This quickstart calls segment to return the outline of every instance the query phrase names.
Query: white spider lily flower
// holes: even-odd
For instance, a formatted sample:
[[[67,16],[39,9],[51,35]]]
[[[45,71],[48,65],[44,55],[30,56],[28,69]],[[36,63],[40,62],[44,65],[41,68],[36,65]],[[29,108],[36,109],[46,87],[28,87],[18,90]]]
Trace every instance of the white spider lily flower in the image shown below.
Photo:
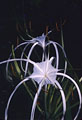
[[[32,39],[35,41],[39,43],[39,45],[43,47],[43,49],[45,49],[45,45],[46,35],[45,36],[43,32],[42,36],[40,36]]]
[[[56,79],[57,75],[66,77],[68,79],[74,84],[77,90],[79,97],[80,102],[78,111],[74,119],[75,120],[76,120],[80,111],[82,102],[82,98],[80,90],[76,82],[69,76],[63,73],[57,72],[60,70],[58,69],[57,69],[52,66],[52,62],[54,57],[53,56],[50,60],[48,59],[39,63],[36,63],[32,61],[29,59],[28,62],[32,64],[34,66],[33,71],[33,72],[30,76],[26,78],[17,85],[14,90],[11,94],[8,101],[7,106],[5,110],[5,120],[7,120],[8,116],[8,109],[12,98],[16,91],[22,83],[23,83],[27,81],[31,78],[39,84],[39,87],[34,99],[33,105],[32,107],[31,116],[30,120],[34,120],[35,109],[36,107],[36,103],[42,87],[44,86],[42,85],[51,84],[55,86],[56,85],[59,89],[62,97],[63,107],[63,115],[61,119],[62,120],[64,120],[64,116],[66,111],[66,102],[64,93],[61,86]],[[23,61],[27,62],[27,59],[12,59],[8,60],[1,62],[0,63],[1,64],[8,62],[17,61]]]
[[[46,51],[45,52],[46,47],[50,45],[51,43],[54,47],[54,51],[55,49],[56,56],[54,56],[56,59],[55,65],[58,70],[59,62],[59,54],[58,50],[57,45],[61,48],[64,54],[64,55],[66,59],[66,55],[65,52],[63,48],[60,44],[57,43],[52,41],[47,41],[46,43],[46,36],[53,31],[49,31],[47,35],[43,35],[45,34],[43,32],[42,36],[39,36],[35,38],[32,38],[32,40],[27,40],[27,43],[26,41],[20,44],[16,47],[14,48],[14,52],[15,51],[22,46],[24,46],[25,44],[25,46],[21,54],[21,58],[22,60],[25,53],[25,51],[30,44],[32,44],[32,46],[29,51],[27,57],[28,55],[27,59],[29,59],[27,60],[25,68],[23,68],[23,64],[21,63],[24,61],[20,61],[22,71],[24,72],[24,77],[26,77],[28,68],[28,60],[29,60],[33,51],[38,44],[41,48],[42,47],[43,50],[42,61],[47,58]],[[6,69],[6,74],[7,78],[10,78],[12,80],[11,76],[8,75],[8,70],[9,62],[7,62]],[[64,73],[66,73],[67,63],[67,61],[65,61],[65,66]],[[10,60],[12,56],[12,52],[9,57]],[[48,53],[48,57],[49,59],[49,54],[51,53]]]
[[[50,60],[46,59],[48,60],[38,63],[36,63],[30,60],[28,62],[32,64],[34,67],[34,71],[30,76],[26,78],[17,85],[14,90],[11,94],[8,101],[7,106],[5,110],[5,120],[9,119],[8,118],[8,109],[12,98],[16,91],[19,87],[20,85],[27,81],[31,78],[31,79],[35,79],[33,80],[35,81],[39,84],[39,88],[35,96],[32,108],[31,116],[30,120],[34,120],[34,116],[36,105],[37,100],[41,90],[41,88],[44,86],[42,85],[51,84],[55,86],[56,83],[56,85],[59,89],[62,97],[63,105],[63,113],[62,120],[64,120],[64,116],[66,111],[66,102],[64,93],[61,86],[60,85],[56,79],[55,73],[56,74],[58,70],[57,70],[51,65],[53,58],[53,56]],[[27,59],[11,59],[9,60],[8,60],[1,62],[0,63],[1,64],[8,62],[9,62],[16,61],[14,60],[20,61],[22,60],[27,62]]]
[[[42,79],[45,79],[43,84],[45,85],[48,84],[54,84],[47,78],[50,77],[48,78],[53,79],[53,77],[55,81],[56,79],[55,73],[57,73],[58,69],[53,69],[55,68],[51,65],[52,59],[52,57],[49,61],[48,59],[45,61],[43,61],[39,63],[35,63],[38,65],[36,66],[40,66],[39,67],[42,71],[42,72],[39,70],[34,66],[33,73],[32,72],[31,77],[38,75],[39,75],[43,76],[40,78],[36,78],[34,79],[39,85],[41,83]],[[53,80],[53,82],[54,82],[54,81]]]

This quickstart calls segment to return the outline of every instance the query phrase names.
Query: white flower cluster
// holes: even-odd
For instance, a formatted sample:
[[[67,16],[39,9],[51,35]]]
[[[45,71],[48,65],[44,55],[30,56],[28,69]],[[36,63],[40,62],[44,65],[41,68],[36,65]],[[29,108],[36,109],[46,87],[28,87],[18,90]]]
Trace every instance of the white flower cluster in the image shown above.
[[[20,82],[15,88],[13,92],[11,94],[8,101],[7,106],[5,110],[5,120],[9,119],[8,118],[8,110],[10,103],[11,100],[16,91],[19,87],[20,85],[29,80],[32,79],[39,84],[39,87],[36,94],[35,95],[32,108],[30,120],[34,120],[35,109],[37,104],[37,100],[43,86],[48,86],[46,85],[51,84],[58,88],[59,88],[61,94],[63,106],[63,114],[61,120],[64,120],[64,116],[66,111],[66,100],[64,92],[60,84],[57,79],[57,76],[61,76],[63,77],[62,81],[63,81],[65,77],[66,78],[70,80],[75,86],[77,90],[79,98],[79,107],[77,112],[74,118],[74,120],[76,120],[80,111],[81,107],[82,99],[81,93],[79,87],[75,81],[69,76],[66,74],[67,62],[68,61],[65,61],[65,65],[64,72],[59,72],[62,70],[60,69],[59,68],[59,54],[58,47],[61,48],[61,49],[63,53],[65,58],[66,58],[66,55],[64,50],[62,46],[56,42],[50,41],[52,40],[46,41],[46,35],[42,34],[43,35],[38,37],[31,39],[33,40],[28,40],[18,45],[14,50],[15,51],[20,47],[24,45],[25,45],[25,46],[22,52],[21,57],[22,58],[19,58],[11,59],[12,53],[10,55],[9,59],[5,61],[0,62],[0,64],[7,63],[6,70],[7,75],[8,73],[8,68],[9,62],[16,61],[20,61],[21,67],[24,73],[24,77],[25,79]],[[43,49],[42,58],[41,62],[35,62],[30,59],[30,57],[34,49],[37,45],[41,47]],[[56,54],[55,55],[55,56],[50,57],[50,54],[49,51],[47,55],[46,51],[46,47],[50,46],[48,45],[52,45]],[[33,73],[30,74],[32,75],[27,76],[28,66],[29,63],[33,65]],[[32,44],[31,48],[30,49],[26,59],[24,57],[23,59],[24,53],[25,51],[30,44]],[[22,63],[23,61],[26,62],[25,68],[23,68],[23,64]],[[54,62],[54,66],[53,67],[52,62]]]

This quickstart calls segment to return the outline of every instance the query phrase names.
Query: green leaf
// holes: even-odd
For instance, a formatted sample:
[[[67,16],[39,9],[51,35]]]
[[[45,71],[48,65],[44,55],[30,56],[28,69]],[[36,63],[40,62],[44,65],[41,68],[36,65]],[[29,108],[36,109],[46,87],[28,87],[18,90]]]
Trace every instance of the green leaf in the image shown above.
[[[21,75],[21,71],[17,62],[18,61],[14,61],[15,68],[18,75],[20,76]],[[15,57],[15,55],[13,45],[12,46],[12,53],[14,59]]]
[[[64,44],[63,33],[62,24],[62,20],[61,22],[61,40],[62,46],[64,49]]]
[[[67,106],[68,110],[66,112],[66,120],[72,120],[71,110],[70,105],[68,100],[67,102]]]

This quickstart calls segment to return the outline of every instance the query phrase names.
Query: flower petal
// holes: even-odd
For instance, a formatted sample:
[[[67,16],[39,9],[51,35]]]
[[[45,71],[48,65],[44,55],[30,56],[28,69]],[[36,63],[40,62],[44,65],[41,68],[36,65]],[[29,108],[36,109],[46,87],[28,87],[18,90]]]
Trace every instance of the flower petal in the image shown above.
[[[5,110],[5,120],[7,120],[8,116],[8,109],[12,98],[16,91],[20,86],[22,84],[30,79],[30,77],[27,77],[27,78],[21,81],[15,88],[11,94],[8,100],[6,109]]]
[[[51,41],[49,42],[48,42],[46,46],[52,44],[53,44],[54,47],[56,52],[56,67],[58,70],[59,62],[59,55],[57,47],[55,43],[56,42]]]
[[[62,97],[63,107],[63,115],[61,120],[64,120],[64,118],[66,110],[66,101],[64,92],[61,86],[57,80],[54,80],[54,81],[48,77],[48,78],[56,88],[58,87],[60,91]],[[56,85],[55,86],[55,84],[56,84]]]
[[[34,38],[36,41],[37,42],[39,42],[39,45],[42,46],[43,50],[45,48],[45,44],[46,34],[45,36],[43,32],[42,36],[41,36]]]
[[[35,80],[33,81],[35,81],[39,84],[40,84],[42,80],[44,77],[45,76],[41,76],[43,75],[33,73],[33,74],[30,75],[31,78]]]
[[[14,50],[15,51],[20,47],[27,44],[29,45],[31,42],[29,44],[28,40],[27,42],[24,42],[15,47]],[[8,79],[8,70],[9,62],[7,62],[6,69],[6,75]],[[12,57],[12,53],[10,53],[8,60]]]
[[[56,73],[56,75],[63,76],[67,78],[72,81],[76,88],[78,93],[80,102],[78,110],[74,119],[75,120],[76,120],[80,111],[82,102],[82,98],[80,90],[76,82],[69,76],[63,73]]]
[[[62,49],[65,59],[67,59],[67,57],[63,47],[58,43],[56,42],[51,41],[47,43],[46,46],[52,44],[53,44],[56,51],[56,58],[57,56],[56,60],[56,64],[57,62],[56,68],[58,68],[59,60],[59,58],[58,55],[59,57],[58,53],[59,55],[57,48],[57,46],[55,45],[57,45]],[[67,65],[67,60],[65,60],[65,62],[64,73],[66,73]],[[63,76],[62,80],[62,82],[64,78]]]
[[[27,44],[24,48],[21,54],[21,59],[23,59],[24,53],[29,44]],[[21,68],[24,73],[25,71],[23,67],[22,62],[22,61],[20,61]]]
[[[43,80],[39,85],[38,91],[37,92],[34,98],[33,104],[32,107],[31,116],[30,120],[34,120],[35,109],[37,104],[37,100],[40,93],[41,89],[43,85]]]
[[[37,41],[31,48],[27,57],[27,58],[29,61],[30,55],[31,55],[34,48],[38,43]],[[26,63],[25,71],[25,75],[24,75],[25,77],[27,72],[28,66],[28,61]]]

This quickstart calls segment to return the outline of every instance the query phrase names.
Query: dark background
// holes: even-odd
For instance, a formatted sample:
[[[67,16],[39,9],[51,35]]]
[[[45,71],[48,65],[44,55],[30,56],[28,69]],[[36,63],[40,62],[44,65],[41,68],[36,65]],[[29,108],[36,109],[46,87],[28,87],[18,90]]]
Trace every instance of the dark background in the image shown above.
[[[7,59],[11,50],[11,45],[16,43],[17,36],[16,23],[18,23],[16,22],[23,23],[25,19],[27,26],[30,20],[32,23],[32,28],[34,31],[34,35],[36,36],[40,35],[44,32],[47,25],[49,26],[49,30],[50,30],[56,27],[56,21],[60,26],[60,19],[62,19],[62,21],[66,21],[63,28],[64,39],[65,49],[68,58],[73,67],[76,71],[77,74],[79,78],[82,76],[82,0],[35,0],[12,0],[2,0],[0,3],[0,61],[3,60]],[[2,90],[0,93],[1,96],[2,94],[2,98],[0,98],[0,114],[2,117],[2,119],[4,115],[4,111],[8,97],[10,94],[12,90],[10,84],[10,83],[4,81],[5,78],[1,76],[4,73],[4,68],[2,68],[3,71],[0,71],[0,90]],[[53,31],[54,40],[55,42],[56,36],[57,36],[61,33]],[[60,43],[60,41],[58,38],[58,42]],[[6,92],[10,90],[10,93]],[[3,83],[2,81],[3,79]]]
[[[16,41],[17,34],[16,27],[16,23],[19,22],[23,22],[25,19],[27,23],[27,25],[30,20],[32,23],[32,29],[34,29],[36,37],[37,35],[41,35],[45,30],[45,27],[48,25],[50,29],[55,28],[56,21],[58,23],[60,23],[60,19],[61,19],[66,21],[64,27],[63,26],[64,38],[65,48],[68,58],[75,69],[78,68],[76,69],[80,68],[80,71],[77,70],[78,75],[81,77],[82,61],[82,21],[82,0],[44,0],[28,0],[19,0],[15,1],[3,0],[0,4],[0,59],[3,60],[6,58],[7,60],[10,50],[11,52],[11,45],[15,43]],[[55,31],[53,34],[56,36]]]

